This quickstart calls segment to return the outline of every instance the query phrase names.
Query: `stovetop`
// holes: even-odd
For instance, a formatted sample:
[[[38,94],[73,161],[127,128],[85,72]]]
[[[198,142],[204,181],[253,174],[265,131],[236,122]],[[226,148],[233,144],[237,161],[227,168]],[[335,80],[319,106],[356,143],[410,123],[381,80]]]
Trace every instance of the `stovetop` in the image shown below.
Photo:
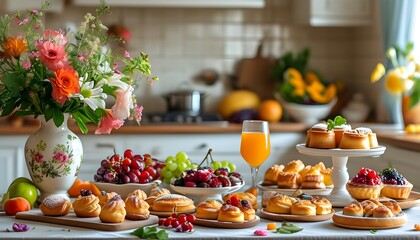
[[[216,114],[203,114],[193,115],[188,113],[178,112],[169,112],[171,113],[166,113],[146,114],[142,116],[142,121],[141,121],[143,125],[170,125],[174,124],[187,125],[208,125],[227,126],[229,122],[223,120],[220,115]]]

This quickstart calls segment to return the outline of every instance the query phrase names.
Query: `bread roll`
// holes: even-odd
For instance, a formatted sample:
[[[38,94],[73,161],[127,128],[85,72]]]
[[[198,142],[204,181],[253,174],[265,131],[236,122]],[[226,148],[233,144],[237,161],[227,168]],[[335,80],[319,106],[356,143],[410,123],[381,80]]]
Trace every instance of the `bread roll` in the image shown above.
[[[297,173],[301,171],[305,166],[303,162],[300,160],[292,160],[284,167],[283,172],[293,172]]]
[[[388,200],[390,201],[381,202],[383,205],[390,209],[393,214],[396,215],[400,214],[402,210],[401,209],[401,208],[397,202],[393,200]]]
[[[307,200],[302,200],[295,202],[291,207],[291,214],[298,215],[303,215],[312,216],[316,215],[316,206],[311,201]]]
[[[377,207],[373,210],[373,217],[376,218],[389,218],[393,216],[393,214],[391,210],[387,207],[382,205]]]
[[[359,217],[363,217],[364,213],[362,204],[360,202],[356,201],[354,201],[343,208],[343,214],[346,215]]]
[[[223,222],[228,222],[241,223],[245,221],[244,218],[244,214],[238,207],[231,205],[227,204],[223,204],[223,205],[220,209],[218,216],[218,221]]]
[[[332,209],[332,205],[330,201],[327,199],[323,197],[315,196],[313,196],[311,201],[316,207],[316,214],[319,215],[327,214],[331,213]]]
[[[217,220],[220,209],[222,207],[222,203],[216,200],[206,200],[208,201],[201,202],[201,203],[197,205],[196,210],[195,216],[198,218],[213,220]]]
[[[174,194],[168,194],[162,196],[158,198],[153,202],[152,209],[153,211],[162,212],[185,212],[194,211],[195,209],[194,201],[182,195]]]
[[[65,195],[59,194],[54,194],[46,197],[41,204],[39,208],[44,215],[49,216],[63,216],[67,215],[70,211],[72,207],[72,204]]]

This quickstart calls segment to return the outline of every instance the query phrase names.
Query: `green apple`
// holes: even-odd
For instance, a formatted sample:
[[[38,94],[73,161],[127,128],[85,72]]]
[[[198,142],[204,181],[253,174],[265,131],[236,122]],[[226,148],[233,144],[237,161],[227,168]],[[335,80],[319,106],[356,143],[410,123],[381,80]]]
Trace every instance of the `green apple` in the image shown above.
[[[20,181],[22,182],[17,182],[12,184],[9,188],[8,192],[9,194],[9,198],[20,197],[27,199],[31,206],[31,208],[36,201],[38,196],[38,190],[36,186],[31,183],[29,183],[24,181]]]
[[[9,186],[8,190],[8,192],[10,188],[13,184],[21,182],[26,182],[32,184],[34,183],[29,179],[25,177],[19,177],[14,180],[12,182]]]

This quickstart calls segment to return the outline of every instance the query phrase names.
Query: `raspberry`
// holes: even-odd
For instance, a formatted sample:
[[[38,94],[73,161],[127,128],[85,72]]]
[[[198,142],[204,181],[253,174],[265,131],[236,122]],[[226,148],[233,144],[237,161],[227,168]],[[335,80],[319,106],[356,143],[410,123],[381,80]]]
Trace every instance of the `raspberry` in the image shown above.
[[[238,179],[242,179],[242,177],[240,173],[234,172],[228,175],[231,177],[232,176],[238,178]]]
[[[221,175],[217,178],[221,183],[223,188],[224,187],[229,187],[231,186],[231,182],[229,178],[227,176]]]
[[[377,176],[375,171],[374,170],[370,170],[372,171],[369,171],[367,175],[369,179],[370,178],[373,179]]]
[[[208,170],[198,170],[197,173],[197,177],[198,181],[205,182],[209,181],[211,179],[212,175]]]
[[[231,205],[235,206],[239,206],[240,201],[236,195],[234,195],[230,197]]]
[[[196,183],[194,182],[189,181],[185,183],[185,187],[197,187]]]
[[[208,185],[212,188],[218,188],[222,187],[222,183],[217,179],[219,178],[212,178],[210,184]]]
[[[198,176],[197,177],[197,172],[193,172],[189,173],[186,173],[188,174],[184,176],[185,183],[186,182],[197,182]]]
[[[217,176],[221,175],[228,176],[229,174],[228,170],[224,168],[220,168],[216,170],[215,173]]]

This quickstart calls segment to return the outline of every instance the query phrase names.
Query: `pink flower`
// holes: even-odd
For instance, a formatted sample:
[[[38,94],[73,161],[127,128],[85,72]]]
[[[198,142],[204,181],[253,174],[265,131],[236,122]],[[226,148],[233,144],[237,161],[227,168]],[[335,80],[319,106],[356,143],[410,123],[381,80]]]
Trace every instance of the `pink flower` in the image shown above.
[[[20,22],[19,23],[18,25],[21,26],[26,24],[26,22],[27,24],[29,20],[30,19],[26,18]]]
[[[38,15],[39,13],[39,11],[35,9],[30,12],[34,15]]]
[[[49,29],[48,29],[44,31],[44,36],[43,34],[44,39],[55,43],[56,44],[60,46],[66,45],[67,44],[67,40],[66,38],[63,34],[61,30],[60,31],[56,31]]]
[[[23,64],[23,68],[26,70],[28,70],[31,66],[31,65],[30,61],[25,61]]]
[[[136,104],[135,103],[134,110],[134,114],[135,120],[139,123],[141,120],[142,116],[143,106],[139,106]],[[131,118],[132,120],[132,117]]]
[[[132,108],[133,104],[133,102],[131,98],[132,96],[133,89],[130,85],[126,90],[119,90],[115,91],[116,97],[116,102],[114,106],[112,107],[112,111],[115,117],[122,119],[127,119],[130,115],[130,108]]]
[[[48,41],[36,46],[40,54],[39,59],[45,64],[47,68],[53,71],[55,71],[61,68],[67,67],[69,64],[67,58],[67,53],[65,52],[65,48],[66,47],[57,45],[51,42]]]
[[[100,122],[96,130],[95,129],[95,134],[110,134],[111,130],[120,128],[124,123],[124,122],[122,119],[116,118],[113,114],[111,110],[106,110],[106,115],[102,117]]]
[[[30,58],[39,58],[40,54],[39,56],[39,52],[33,51],[29,53],[28,56]]]
[[[68,161],[68,157],[66,153],[62,151],[56,151],[58,152],[54,152],[54,154],[52,158],[54,158],[52,159],[61,163],[66,163]]]
[[[35,153],[35,154],[34,158],[37,163],[41,163],[43,160],[43,155],[39,152]]]
[[[118,69],[118,62],[114,62],[113,68],[114,72],[114,73],[118,74],[122,74]]]
[[[124,56],[127,58],[131,58],[130,53],[128,51],[124,50]]]

